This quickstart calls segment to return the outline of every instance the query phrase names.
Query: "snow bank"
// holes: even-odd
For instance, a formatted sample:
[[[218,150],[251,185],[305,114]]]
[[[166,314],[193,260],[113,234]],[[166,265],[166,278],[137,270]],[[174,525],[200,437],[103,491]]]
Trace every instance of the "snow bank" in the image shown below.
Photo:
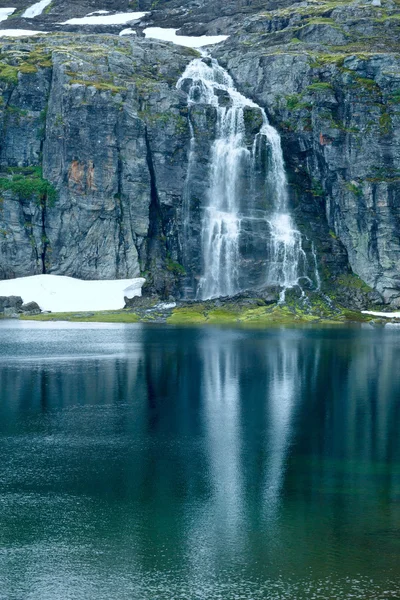
[[[40,1],[32,5],[26,9],[22,15],[22,18],[33,18],[37,16],[41,15],[44,9],[51,4],[52,0],[40,0]]]
[[[363,314],[366,314],[380,317],[393,318],[400,318],[400,311],[389,313],[385,312],[369,311],[362,311]]]
[[[92,13],[84,17],[80,18],[73,18],[59,24],[66,25],[105,25],[124,24],[130,21],[134,20],[138,20],[144,17],[148,12],[131,12],[129,13],[121,13],[110,15],[103,15],[92,16],[91,17]]]
[[[16,8],[0,8],[0,22],[6,20],[9,16],[15,12]]]
[[[46,275],[33,276],[4,281],[0,281],[0,296],[21,296],[25,303],[32,301],[36,301],[43,311],[60,312],[93,311],[108,310],[118,310],[125,306],[124,297],[132,298],[136,296],[141,296],[141,292],[145,279],[141,278],[120,280],[98,281],[84,281],[64,276]]]
[[[104,10],[98,10],[87,14],[86,16],[88,17],[93,15],[97,15],[108,14],[110,13],[110,11]]]
[[[216,44],[226,40],[229,36],[228,35],[210,36],[181,36],[176,35],[177,29],[171,29],[155,27],[151,27],[144,29],[144,33],[147,38],[153,38],[174,43],[174,44],[188,47],[197,48],[208,45]]]
[[[15,37],[28,36],[40,34],[46,34],[49,32],[42,31],[38,31],[23,29],[7,29],[5,30],[0,30],[0,37],[4,36],[11,37]]]
[[[136,35],[136,31],[135,31],[131,28],[125,28],[127,29],[123,29],[119,34],[120,36],[131,35]]]

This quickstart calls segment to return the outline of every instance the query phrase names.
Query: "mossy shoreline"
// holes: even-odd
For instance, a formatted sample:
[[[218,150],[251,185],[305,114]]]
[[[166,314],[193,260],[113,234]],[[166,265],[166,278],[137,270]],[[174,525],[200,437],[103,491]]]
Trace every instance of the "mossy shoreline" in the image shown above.
[[[260,305],[252,303],[249,307],[228,302],[218,306],[211,302],[197,303],[187,303],[179,305],[166,311],[154,307],[145,311],[136,311],[132,309],[113,311],[66,313],[44,313],[34,316],[22,316],[21,320],[39,321],[43,322],[56,321],[99,323],[150,323],[180,326],[219,325],[245,327],[301,326],[308,325],[316,326],[335,325],[346,325],[373,322],[383,324],[386,320],[343,308],[333,307],[310,305],[303,306],[286,304],[282,305],[274,303],[265,306],[260,299]]]

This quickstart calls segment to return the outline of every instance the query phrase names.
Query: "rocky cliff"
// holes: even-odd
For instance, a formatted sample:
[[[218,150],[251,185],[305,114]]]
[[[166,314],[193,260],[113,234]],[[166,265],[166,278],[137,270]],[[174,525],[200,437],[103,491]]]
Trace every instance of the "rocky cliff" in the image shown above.
[[[1,94],[0,121],[2,132],[0,147],[1,178],[0,241],[0,277],[7,278],[39,273],[66,274],[84,279],[127,278],[147,271],[152,279],[156,279],[159,267],[174,275],[178,268],[178,233],[187,162],[188,132],[186,98],[174,88],[179,76],[193,56],[193,51],[161,43],[92,36],[88,38],[59,36],[3,43],[1,48],[0,79]]]
[[[139,37],[144,26],[181,27],[184,34],[230,34],[229,40],[210,50],[231,73],[239,90],[262,106],[281,135],[290,186],[290,204],[307,247],[315,246],[324,289],[332,295],[340,293],[351,299],[370,288],[378,291],[392,307],[400,304],[400,53],[400,10],[396,2],[302,2],[218,1],[200,0],[196,2],[140,0],[129,9],[150,11],[136,27],[139,36],[126,38],[103,34],[59,33],[20,39],[3,38],[0,44],[0,194],[0,279],[44,272],[69,275],[88,279],[132,277],[145,272],[151,288],[164,294],[177,293],[186,279],[183,268],[183,207],[190,141],[190,132],[186,94],[176,89],[177,80],[197,51]],[[107,2],[66,3],[61,0],[35,22],[35,29],[55,29],[59,18],[85,15],[89,10],[110,9]],[[201,157],[196,166],[199,189],[205,185],[213,115],[197,110],[190,116],[205,133]],[[199,229],[201,205],[192,224],[194,241]],[[195,276],[199,267],[192,257],[191,268]],[[127,10],[123,1],[113,9]],[[13,27],[23,20],[16,14]]]

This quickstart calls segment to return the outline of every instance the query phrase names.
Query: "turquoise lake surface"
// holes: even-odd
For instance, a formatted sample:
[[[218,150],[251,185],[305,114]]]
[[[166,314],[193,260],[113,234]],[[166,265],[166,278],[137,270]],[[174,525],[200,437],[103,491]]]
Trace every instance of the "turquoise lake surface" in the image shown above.
[[[44,323],[0,321],[0,599],[8,600],[248,600],[379,599],[400,598],[400,327],[248,330],[221,328],[177,328],[165,326]]]

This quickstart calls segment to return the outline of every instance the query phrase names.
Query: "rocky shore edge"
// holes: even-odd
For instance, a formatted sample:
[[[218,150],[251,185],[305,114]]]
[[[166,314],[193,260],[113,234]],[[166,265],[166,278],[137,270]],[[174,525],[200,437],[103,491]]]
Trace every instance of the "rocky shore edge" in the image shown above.
[[[155,295],[125,299],[126,305],[122,310],[54,313],[41,311],[36,301],[24,305],[21,297],[0,297],[0,318],[19,318],[24,320],[119,323],[147,323],[177,325],[225,325],[265,327],[280,325],[319,325],[361,323],[370,323],[380,325],[388,323],[400,323],[400,318],[393,318],[388,312],[388,317],[365,314],[362,310],[385,311],[386,307],[377,303],[377,299],[362,291],[354,292],[351,301],[348,295],[343,295],[343,303],[319,291],[306,291],[295,288],[287,291],[283,303],[280,288],[267,288],[261,291],[240,293],[236,296],[203,301],[179,301],[171,297],[166,301]]]

